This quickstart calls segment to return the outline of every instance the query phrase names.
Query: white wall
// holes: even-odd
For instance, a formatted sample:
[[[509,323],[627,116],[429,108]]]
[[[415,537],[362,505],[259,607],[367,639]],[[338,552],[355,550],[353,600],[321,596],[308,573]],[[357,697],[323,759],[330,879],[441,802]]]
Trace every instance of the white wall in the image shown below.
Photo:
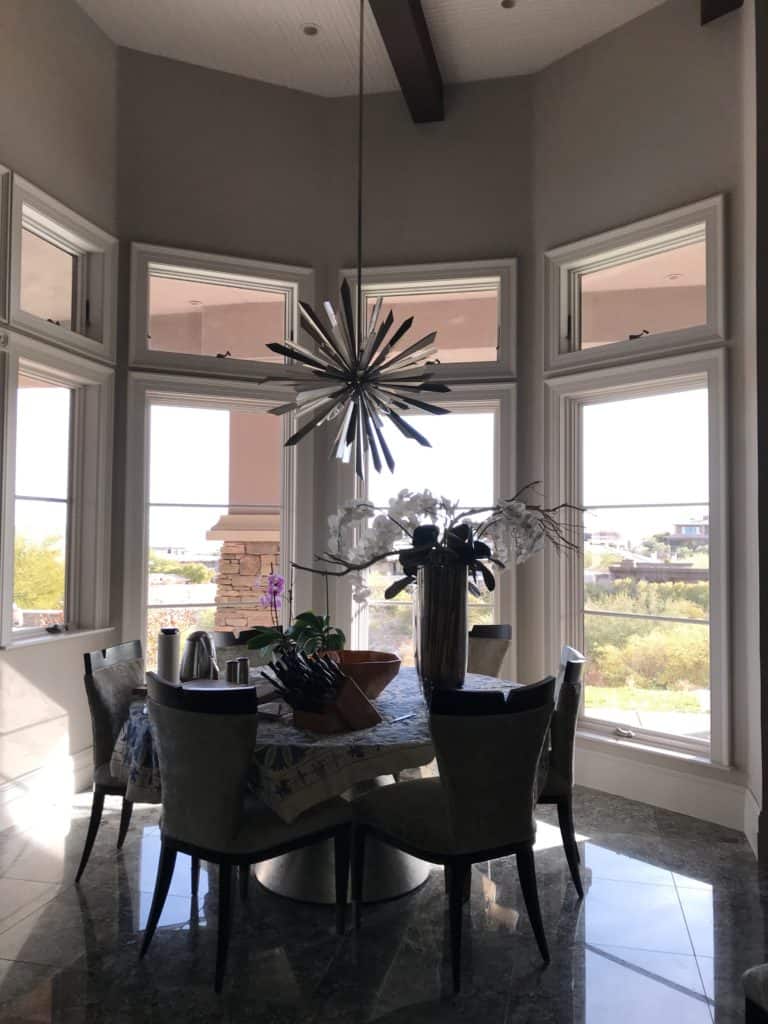
[[[71,0],[2,0],[0,14],[0,161],[110,232],[116,228],[117,49]],[[90,722],[83,684],[83,652],[105,646],[116,638],[116,634],[105,632],[88,636],[48,639],[37,644],[0,653],[0,828],[19,817],[18,797],[42,786],[47,793],[72,787],[76,771],[80,784],[87,782],[90,769]]]

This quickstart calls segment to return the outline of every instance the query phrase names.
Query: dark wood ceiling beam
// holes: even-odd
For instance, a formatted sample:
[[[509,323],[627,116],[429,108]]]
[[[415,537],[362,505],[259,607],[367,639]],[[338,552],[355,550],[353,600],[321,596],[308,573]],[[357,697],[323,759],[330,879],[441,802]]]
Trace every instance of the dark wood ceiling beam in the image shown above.
[[[701,24],[704,25],[743,6],[743,0],[702,0],[701,9]]]
[[[416,124],[444,120],[443,82],[420,0],[369,0],[371,6],[405,99],[413,119]]]

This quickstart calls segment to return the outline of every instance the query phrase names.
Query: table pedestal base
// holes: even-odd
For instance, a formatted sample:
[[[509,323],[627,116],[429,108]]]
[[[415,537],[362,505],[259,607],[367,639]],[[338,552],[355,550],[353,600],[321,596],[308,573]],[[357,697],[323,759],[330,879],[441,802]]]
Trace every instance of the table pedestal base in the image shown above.
[[[309,903],[335,904],[334,845],[333,840],[327,840],[254,865],[252,871],[259,883],[269,890],[282,896]],[[377,840],[370,835],[366,838],[363,895],[363,903],[371,903],[389,900],[405,895],[424,884],[429,876],[431,865]],[[393,784],[392,776],[355,784],[345,796],[352,799],[382,785]]]
[[[331,839],[312,846],[277,857],[253,866],[253,872],[258,881],[267,889],[282,896],[310,903],[335,904],[334,861],[334,845]],[[366,840],[363,903],[372,903],[391,899],[407,894],[422,885],[429,876],[430,865],[378,841],[371,836]]]

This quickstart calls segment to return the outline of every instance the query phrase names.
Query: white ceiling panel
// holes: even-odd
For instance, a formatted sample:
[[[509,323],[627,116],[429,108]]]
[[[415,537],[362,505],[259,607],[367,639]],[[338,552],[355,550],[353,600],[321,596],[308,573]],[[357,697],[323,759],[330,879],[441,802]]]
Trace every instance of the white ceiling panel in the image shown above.
[[[115,43],[126,47],[329,97],[355,94],[357,87],[357,0],[77,0],[81,7]],[[422,0],[444,81],[463,82],[532,73],[664,2],[660,0],[519,0],[511,10],[500,7],[500,0]],[[366,90],[370,92],[394,91],[398,85],[370,9],[367,13]],[[307,22],[319,26],[318,35],[308,37],[301,29]]]

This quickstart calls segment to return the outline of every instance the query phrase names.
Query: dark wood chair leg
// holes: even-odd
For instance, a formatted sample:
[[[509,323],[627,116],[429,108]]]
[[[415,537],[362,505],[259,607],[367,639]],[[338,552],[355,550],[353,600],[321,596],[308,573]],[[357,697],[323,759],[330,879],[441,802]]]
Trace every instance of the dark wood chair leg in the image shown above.
[[[580,858],[575,833],[572,810],[572,802],[570,797],[557,802],[558,818],[564,850],[574,885],[580,899],[584,898],[584,894],[579,865]]]
[[[541,955],[546,964],[550,962],[550,957],[541,915],[538,895],[533,848],[528,847],[518,851],[516,857],[521,887],[528,914]]]
[[[199,889],[200,863],[200,858],[194,854],[191,858],[191,894],[194,898],[198,895]]]
[[[221,992],[225,973],[231,922],[231,894],[232,868],[231,864],[222,863],[219,867],[219,916],[215,978],[214,988],[217,993]]]
[[[176,849],[163,842],[160,855],[153,898],[140,952],[140,958],[144,957],[149,947],[161,915],[168,892],[173,874],[177,853]]]
[[[351,830],[347,825],[336,831],[334,838],[335,892],[336,900],[336,926],[337,934],[343,935],[346,927],[347,903],[350,870]]]
[[[359,929],[361,922],[361,911],[363,888],[365,852],[366,828],[360,824],[353,826],[352,833],[351,885],[351,896],[354,908],[354,929]]]
[[[463,860],[455,859],[450,862],[448,874],[449,884],[449,919],[453,989],[455,994],[459,992],[461,983],[461,950],[462,920],[465,888],[471,865]]]
[[[128,830],[130,824],[133,807],[133,802],[123,797],[117,844],[117,850],[122,849]]]
[[[250,871],[250,865],[246,864],[241,864],[239,867],[239,890],[241,901],[246,902],[248,898]]]
[[[469,902],[471,898],[471,882],[472,878],[471,865],[469,870],[466,875],[464,885],[464,894],[463,896],[464,902]],[[450,864],[446,864],[444,867],[444,887],[446,895],[450,893]]]
[[[103,811],[105,793],[101,790],[95,787],[93,795],[91,814],[84,847],[80,863],[75,878],[75,883],[78,884],[88,862],[99,827]]]

